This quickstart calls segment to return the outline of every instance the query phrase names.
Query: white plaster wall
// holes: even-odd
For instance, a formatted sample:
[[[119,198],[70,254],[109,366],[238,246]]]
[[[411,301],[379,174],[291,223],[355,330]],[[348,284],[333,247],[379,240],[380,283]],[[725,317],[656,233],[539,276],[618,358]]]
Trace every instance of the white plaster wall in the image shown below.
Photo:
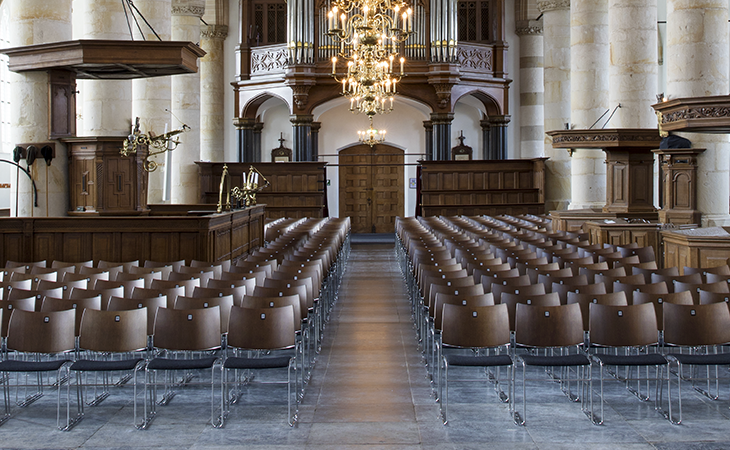
[[[261,162],[271,162],[271,150],[280,146],[279,138],[285,139],[284,146],[293,150],[293,129],[290,120],[289,108],[284,102],[279,99],[270,99],[262,105],[259,110],[260,114],[260,121],[264,124],[261,137]]]
[[[472,148],[473,159],[482,159],[482,131],[480,123],[482,116],[482,112],[471,104],[460,99],[455,106],[454,110],[455,114],[452,124],[452,133],[451,148],[459,145],[458,138],[462,130],[465,138],[464,144]]]

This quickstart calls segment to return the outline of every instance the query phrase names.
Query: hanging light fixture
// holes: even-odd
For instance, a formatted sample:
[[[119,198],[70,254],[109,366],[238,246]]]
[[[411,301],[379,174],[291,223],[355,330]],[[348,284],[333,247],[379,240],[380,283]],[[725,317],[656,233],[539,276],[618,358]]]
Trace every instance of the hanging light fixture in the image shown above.
[[[393,98],[397,90],[397,84],[404,75],[405,58],[399,55],[399,46],[413,34],[412,9],[406,7],[405,2],[386,0],[335,0],[332,8],[328,14],[329,35],[340,44],[340,54],[347,62],[347,74],[337,74],[337,57],[332,57],[332,75],[342,86],[342,94],[350,99],[350,110],[354,113],[366,113],[371,119],[373,115],[389,113],[393,107]],[[351,51],[346,54],[346,48]]]
[[[378,130],[373,128],[373,120],[371,115],[370,118],[370,124],[368,129],[363,131],[363,130],[358,131],[359,141],[363,144],[369,145],[372,148],[375,144],[379,144],[385,141],[386,130]]]

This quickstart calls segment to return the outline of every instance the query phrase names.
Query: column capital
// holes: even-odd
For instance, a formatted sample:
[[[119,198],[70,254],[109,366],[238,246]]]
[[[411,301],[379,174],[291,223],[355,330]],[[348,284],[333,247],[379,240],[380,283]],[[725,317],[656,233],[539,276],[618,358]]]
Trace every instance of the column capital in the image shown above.
[[[570,0],[543,0],[537,2],[538,10],[542,13],[549,12],[549,11],[570,9]]]
[[[313,115],[308,115],[305,114],[301,115],[290,115],[290,121],[293,126],[312,126],[313,122]]]
[[[426,131],[432,131],[433,129],[433,122],[429,120],[430,121],[423,121],[423,125]]]
[[[228,35],[229,31],[229,27],[226,25],[202,25],[201,28],[201,39],[220,40],[225,40]]]
[[[543,33],[543,26],[541,21],[526,20],[517,22],[515,32],[519,36],[541,36]]]
[[[431,117],[431,122],[433,125],[446,124],[451,124],[454,118],[454,113],[433,113],[429,116]]]
[[[256,119],[248,118],[237,117],[233,119],[233,123],[236,129],[240,130],[247,129],[252,129],[257,125]]]
[[[195,16],[202,18],[205,13],[205,0],[172,0],[171,13],[174,16],[185,16],[183,15]]]
[[[494,116],[489,116],[489,121],[491,125],[501,126],[505,126],[510,123],[511,119],[511,115],[496,115]]]

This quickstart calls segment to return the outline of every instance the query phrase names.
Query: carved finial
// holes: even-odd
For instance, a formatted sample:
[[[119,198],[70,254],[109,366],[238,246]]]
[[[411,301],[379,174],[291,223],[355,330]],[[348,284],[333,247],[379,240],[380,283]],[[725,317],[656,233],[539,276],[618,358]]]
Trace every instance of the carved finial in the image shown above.
[[[463,133],[463,130],[460,131],[460,136],[456,138],[459,140],[459,144],[460,146],[464,146],[465,135],[464,137]]]
[[[285,140],[283,137],[283,132],[281,132],[279,141],[280,143],[280,148],[284,148],[284,144]]]

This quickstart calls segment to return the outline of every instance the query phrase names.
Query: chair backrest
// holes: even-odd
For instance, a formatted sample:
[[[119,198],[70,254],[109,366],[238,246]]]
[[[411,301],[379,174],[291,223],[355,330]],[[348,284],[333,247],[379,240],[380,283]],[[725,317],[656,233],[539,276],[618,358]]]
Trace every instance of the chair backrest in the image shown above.
[[[9,300],[20,299],[35,296],[36,300],[36,307],[40,308],[44,297],[63,298],[63,291],[61,287],[40,290],[38,289],[31,289],[31,290],[11,288],[6,298]]]
[[[515,331],[515,317],[517,304],[522,303],[522,304],[542,306],[560,306],[560,299],[557,293],[530,294],[523,292],[518,293],[503,293],[501,299],[501,303],[506,305],[508,309],[510,331]]]
[[[435,303],[435,299],[438,294],[451,294],[465,296],[471,296],[484,294],[485,292],[483,285],[479,284],[475,284],[463,286],[453,286],[437,284],[434,284],[430,286],[428,302],[429,313],[433,318],[435,309],[434,307]],[[466,278],[471,281],[471,276]]]
[[[663,331],[663,303],[669,303],[687,305],[691,305],[695,303],[690,292],[686,291],[676,293],[662,294],[639,292],[633,292],[633,304],[653,303],[656,313],[658,330]]]
[[[166,262],[162,262],[150,260],[146,260],[144,264],[144,268],[153,268],[172,267],[172,270],[175,270],[180,267],[185,265],[186,261],[182,260]]]
[[[596,275],[615,276],[626,276],[626,270],[622,267],[615,268],[611,269],[591,269],[584,267],[579,267],[579,275],[586,275],[589,283],[596,283],[595,277]]]
[[[637,256],[640,262],[650,262],[655,261],[655,255],[654,248],[650,246],[638,247],[621,246],[617,248],[623,257]]]
[[[43,268],[47,267],[45,260],[33,262],[19,262],[7,260],[5,266],[7,268],[25,267],[26,271],[30,271],[33,266],[41,267]]]
[[[224,271],[224,273],[237,274],[244,274],[242,273],[251,274],[264,272],[265,277],[270,277],[273,272],[275,271],[279,264],[267,264],[264,262],[262,263],[248,263],[248,264],[232,266],[228,271]]]
[[[299,295],[293,295],[262,297],[246,295],[243,300],[242,305],[243,308],[253,308],[257,309],[266,308],[275,308],[290,305],[292,306],[297,326],[297,329],[299,329],[304,314],[301,309],[301,303]]]
[[[704,282],[709,283],[714,283],[724,281],[728,283],[730,283],[730,274],[721,274],[711,273],[707,273],[703,275],[704,279]],[[722,267],[728,267],[726,266],[719,266]]]
[[[478,295],[469,295],[470,296],[440,293],[436,295],[434,302],[434,329],[441,330],[442,322],[443,304],[451,304],[463,306],[487,306],[494,305],[494,300],[491,293],[485,293]]]
[[[444,304],[443,311],[442,333],[441,337],[443,344],[453,346],[468,348],[476,348],[495,347],[510,344],[510,331],[507,307],[503,304],[488,306],[465,306],[449,304]]]
[[[552,292],[558,293],[562,304],[567,304],[567,294],[571,292],[575,293],[594,294],[605,294],[607,291],[604,283],[598,283],[582,285],[571,285],[552,283]]]
[[[699,304],[703,304],[723,302],[727,303],[730,302],[730,293],[712,292],[701,290],[699,292]],[[691,292],[687,291],[682,292],[691,296]]]
[[[230,329],[228,337],[228,346],[246,349],[279,349],[290,348],[294,346],[296,337],[295,331],[298,327],[292,305],[282,306],[283,307],[265,308],[251,308],[235,307],[231,308]]]
[[[61,281],[65,282],[70,281],[75,281],[84,279],[87,280],[87,286],[94,286],[96,280],[109,280],[110,274],[107,270],[103,272],[90,274],[85,274],[69,272],[63,274],[63,277]]]
[[[196,298],[217,297],[221,297],[227,295],[232,295],[234,306],[241,306],[243,298],[246,293],[246,286],[236,286],[234,287],[221,288],[201,287],[196,287],[193,293],[192,297]]]
[[[166,297],[167,307],[173,309],[175,300],[179,296],[185,295],[185,286],[177,286],[179,287],[163,288],[134,288],[131,294],[128,298],[136,299],[140,299],[163,296]]]
[[[5,281],[0,284],[2,295],[2,299],[6,299],[9,298],[9,294],[12,289],[16,289],[29,290],[33,289],[33,281],[31,277],[27,279],[14,281]]]
[[[86,261],[80,262],[66,262],[57,260],[53,260],[51,266],[53,268],[57,268],[74,267],[77,274],[80,268],[85,266],[86,267],[93,267],[93,260]]]
[[[41,312],[60,311],[72,309],[76,312],[75,327],[75,332],[77,337],[79,334],[83,312],[87,309],[101,310],[101,294],[93,297],[80,299],[62,299],[47,297],[44,298],[40,310]]]
[[[165,349],[183,351],[205,350],[218,349],[221,344],[220,313],[218,306],[209,308],[199,309],[178,310],[167,308],[158,308],[155,320],[154,333],[153,338],[155,347]]]
[[[107,289],[122,286],[124,290],[124,296],[129,297],[135,288],[145,288],[145,280],[141,278],[131,280],[107,281],[101,280],[97,280],[94,286],[94,289]]]
[[[701,273],[706,278],[707,274],[726,275],[730,275],[730,266],[726,265],[721,265],[723,266],[718,266],[710,268],[693,268],[685,266],[683,268],[683,272],[685,275],[693,273]]]
[[[679,269],[676,267],[672,267],[660,269],[652,269],[634,266],[627,269],[633,274],[640,274],[644,275],[646,284],[650,284],[652,281],[652,274],[658,274],[668,276],[679,276]]]
[[[685,346],[695,346],[724,344],[730,342],[730,310],[726,303],[714,303],[703,305],[677,305],[669,303],[664,303],[664,340],[666,344]]]
[[[225,295],[227,296],[200,298],[179,296],[175,302],[175,309],[192,309],[209,308],[217,306],[220,312],[221,332],[224,334],[229,332],[229,323],[230,311],[233,306],[233,295]]]
[[[8,300],[0,301],[0,307],[3,311],[2,320],[0,328],[0,334],[2,337],[6,337],[8,332],[8,325],[13,311],[17,309],[25,311],[34,312],[36,308],[37,301],[35,296],[24,298],[20,298],[13,300]]]
[[[79,336],[79,348],[99,352],[130,352],[144,350],[147,345],[147,309],[143,308],[118,311],[100,311],[92,309],[86,309],[83,314]]]
[[[632,284],[620,282],[613,283],[613,291],[615,292],[624,291],[630,304],[633,304],[633,292],[639,292],[668,294],[669,292],[666,282],[662,282],[649,284]]]
[[[627,284],[647,284],[644,275],[640,274],[634,274],[632,275],[619,276],[605,275],[595,275],[594,279],[596,283],[604,283],[606,288],[607,293],[613,292],[613,287],[615,283],[621,282]]]
[[[139,260],[124,262],[116,262],[101,260],[99,260],[97,266],[99,268],[106,268],[122,266],[124,271],[128,271],[130,267],[139,267]]]
[[[144,280],[144,287],[150,288],[153,280],[162,280],[162,272],[154,272],[142,273],[132,273],[124,272],[117,274],[115,281],[122,281],[120,282],[142,279]]]
[[[540,283],[536,284],[521,286],[515,286],[493,285],[492,288],[492,293],[496,304],[501,303],[503,295],[508,293],[526,295],[541,295],[546,293],[545,286]]]
[[[186,297],[187,296],[192,296],[195,288],[201,286],[201,278],[192,278],[185,280],[153,280],[150,287],[152,289],[164,289],[173,288],[181,286],[184,287]],[[169,276],[172,277],[174,272]],[[168,295],[168,299],[170,298]]]
[[[579,304],[553,306],[544,306],[528,305],[520,303],[516,306],[515,321],[515,343],[532,347],[565,347],[583,344],[584,338],[581,312]]]
[[[213,278],[219,278],[221,273],[223,272],[223,267],[219,264],[212,264],[208,262],[196,260],[192,260],[190,266],[184,266],[175,270],[181,272],[188,272],[192,273],[196,270],[203,271],[213,271],[214,273]],[[227,268],[230,269],[230,266]]]
[[[314,306],[308,302],[313,299],[308,298],[306,286],[302,285],[297,285],[295,286],[291,285],[288,287],[284,286],[268,287],[258,285],[250,295],[258,297],[287,296],[285,295],[298,295],[300,299],[300,303],[304,318],[308,315],[304,311]],[[276,281],[282,281],[281,279]]]
[[[695,303],[699,303],[699,295],[700,291],[714,292],[719,293],[729,293],[730,290],[727,282],[723,281],[712,283],[687,283],[678,281],[674,283],[674,292],[690,291],[694,299]]]
[[[192,268],[193,272],[176,272],[174,271],[169,274],[168,279],[170,281],[179,281],[195,279],[199,280],[198,286],[206,286],[209,279],[213,279],[215,273],[212,269],[208,271],[205,269],[196,268]]]
[[[132,274],[146,274],[150,273],[157,274],[152,278],[157,279],[161,279],[165,280],[168,279],[169,275],[173,270],[173,265],[164,265],[157,267],[152,266],[138,267],[132,267],[125,273]]]
[[[616,306],[623,306],[628,305],[627,299],[625,293],[623,292],[600,294],[593,294],[568,292],[567,297],[567,304],[579,303],[580,304],[583,321],[584,332],[589,330],[589,310],[592,304],[596,304]]]
[[[314,283],[314,279],[310,277],[300,278],[296,280],[290,280],[268,279],[268,278],[264,280],[263,287],[272,287],[283,286],[287,287],[300,285],[305,286],[308,299],[313,299],[318,298],[319,292],[319,286],[315,291]],[[255,287],[251,289],[255,289]]]
[[[158,308],[163,308],[167,307],[167,299],[165,295],[146,298],[139,298],[139,299],[119,297],[114,296],[109,300],[107,310],[112,311],[121,311],[146,308],[147,317],[147,334],[151,336],[154,332],[154,323],[156,314]]]
[[[700,273],[689,274],[683,275],[674,276],[668,275],[664,275],[655,273],[651,275],[652,283],[656,283],[661,281],[665,281],[670,292],[676,292],[675,284],[679,282],[683,283],[694,284],[699,284],[704,283],[704,279]]]
[[[124,286],[119,286],[115,287],[102,289],[83,289],[73,288],[68,298],[73,300],[94,297],[101,294],[101,309],[104,310],[106,309],[110,299],[114,296],[120,297],[124,296]]]
[[[60,353],[72,351],[75,347],[75,335],[74,330],[75,312],[71,310],[52,312],[38,312],[15,308],[10,316],[7,331],[7,346],[8,350],[30,353]],[[8,312],[4,311],[3,315]]]

